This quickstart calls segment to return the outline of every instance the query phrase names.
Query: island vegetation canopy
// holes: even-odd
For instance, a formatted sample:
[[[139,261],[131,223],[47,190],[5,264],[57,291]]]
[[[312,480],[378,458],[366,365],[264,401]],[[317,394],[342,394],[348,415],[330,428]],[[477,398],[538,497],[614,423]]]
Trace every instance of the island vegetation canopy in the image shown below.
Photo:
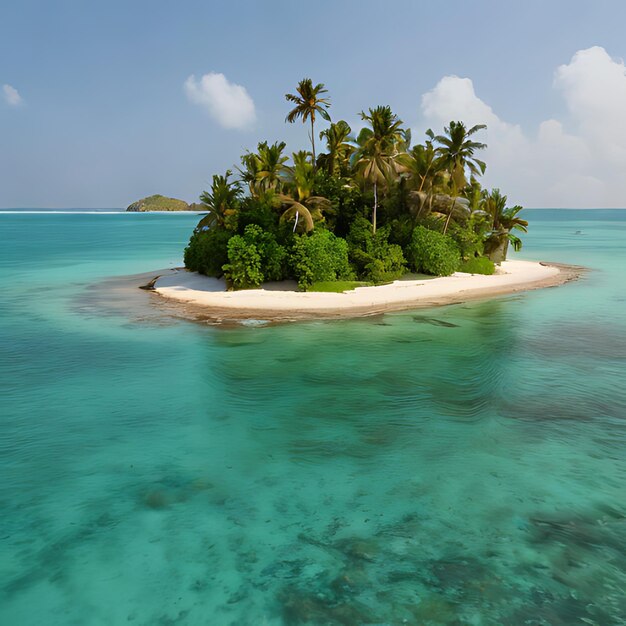
[[[484,125],[467,128],[462,121],[451,121],[439,135],[428,129],[423,142],[412,144],[411,133],[389,106],[378,106],[359,113],[365,125],[355,137],[346,121],[332,122],[329,112],[331,103],[323,84],[315,84],[308,77],[299,82],[295,93],[284,96],[293,106],[285,118],[290,123],[301,121],[308,130],[311,150],[300,150],[288,156],[285,143],[264,141],[243,155],[235,176],[231,170],[213,177],[210,189],[199,197],[206,214],[194,230],[184,255],[186,268],[210,276],[225,276],[230,289],[254,288],[268,281],[295,279],[304,290],[342,290],[361,284],[377,284],[392,281],[410,272],[445,276],[457,271],[492,274],[495,265],[505,260],[509,243],[517,250],[523,242],[511,232],[516,228],[525,232],[528,223],[519,217],[520,206],[507,207],[507,197],[497,189],[484,189],[479,180],[487,165],[477,157],[485,145],[474,138]],[[316,135],[316,123],[321,118],[328,125]],[[316,138],[324,145],[317,154]]]

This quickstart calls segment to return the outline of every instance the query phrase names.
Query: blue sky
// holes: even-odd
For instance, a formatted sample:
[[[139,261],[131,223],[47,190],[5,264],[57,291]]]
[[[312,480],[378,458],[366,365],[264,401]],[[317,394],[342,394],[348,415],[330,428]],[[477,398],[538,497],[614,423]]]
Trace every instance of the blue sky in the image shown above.
[[[284,124],[289,107],[283,97],[305,76],[326,84],[332,101],[331,116],[356,125],[360,109],[388,103],[418,138],[429,125],[438,131],[451,117],[489,124],[486,185],[500,186],[513,202],[533,206],[625,206],[626,124],[619,126],[626,103],[626,77],[624,73],[626,5],[623,1],[454,1],[440,3],[405,0],[387,3],[369,1],[265,2],[55,1],[3,0],[0,17],[0,207],[122,207],[143,196],[160,193],[194,201],[213,175],[237,164],[240,153],[264,139],[284,139],[292,151],[308,146],[304,126]],[[217,93],[203,91],[202,76],[212,73],[224,74],[222,86],[241,85],[252,103],[254,120],[228,129],[228,115],[237,117],[237,101],[230,102],[220,118],[211,100]],[[185,83],[193,74],[196,98]]]

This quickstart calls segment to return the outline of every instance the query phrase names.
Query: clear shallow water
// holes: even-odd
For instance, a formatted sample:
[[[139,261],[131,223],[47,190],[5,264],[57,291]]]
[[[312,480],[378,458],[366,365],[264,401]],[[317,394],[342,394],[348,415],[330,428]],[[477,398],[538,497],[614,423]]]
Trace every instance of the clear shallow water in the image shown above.
[[[576,284],[488,301],[361,320],[225,330],[170,319],[150,318],[139,323],[135,314],[101,313],[86,305],[86,286],[92,281],[180,264],[181,250],[197,217],[188,215],[72,215],[0,214],[1,415],[0,446],[0,624],[238,624],[610,625],[626,623],[626,402],[623,388],[626,348],[626,211],[528,211],[531,227],[522,256],[591,266],[593,273]]]

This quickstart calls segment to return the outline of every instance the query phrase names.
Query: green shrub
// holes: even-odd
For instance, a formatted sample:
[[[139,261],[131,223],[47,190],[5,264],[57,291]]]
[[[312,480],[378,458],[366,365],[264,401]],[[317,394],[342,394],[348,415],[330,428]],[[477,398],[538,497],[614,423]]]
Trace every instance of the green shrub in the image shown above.
[[[488,257],[475,257],[463,262],[459,270],[459,271],[467,273],[476,274],[492,275],[495,270],[495,265]]]
[[[212,229],[206,231],[194,232],[191,237],[188,245],[184,252],[184,261],[185,267],[191,271],[195,271],[208,276],[220,277],[223,273],[222,267],[228,260],[228,243],[233,233],[222,229]]]
[[[229,262],[223,266],[224,273],[229,286],[235,289],[242,289],[254,287],[258,287],[263,281],[263,274],[261,270],[261,258],[254,244],[249,242],[241,235],[235,235],[230,240],[228,244],[228,258]]]
[[[420,225],[430,230],[440,232],[442,233],[444,228],[446,219],[445,216],[429,214],[424,217],[420,217],[417,221],[418,225]]]
[[[302,235],[294,237],[291,261],[293,273],[300,287],[305,289],[314,282],[333,281],[340,279],[353,279],[348,258],[348,245],[346,241],[337,237],[328,230],[316,230],[310,235]]]
[[[402,276],[406,271],[406,262],[400,245],[388,243],[390,227],[386,226],[378,229],[376,234],[372,234],[372,226],[368,220],[358,216],[352,225],[348,238],[350,260],[354,265],[360,278],[376,283],[387,282],[394,280]]]
[[[463,224],[458,224],[451,221],[448,234],[455,242],[459,250],[462,259],[467,260],[482,255],[484,250],[484,236],[482,230],[476,225],[476,220],[472,219]]]
[[[460,253],[454,241],[448,236],[438,232],[430,230],[422,226],[417,226],[414,230],[411,243],[408,249],[409,260],[414,271],[434,275],[445,276],[454,273],[460,265]]]
[[[242,289],[256,287],[265,281],[280,280],[284,277],[284,264],[286,257],[286,250],[278,244],[272,234],[263,230],[260,226],[252,224],[245,227],[244,235],[235,235],[228,243],[228,263],[224,264],[223,269],[229,285],[236,289]]]
[[[250,243],[254,244],[261,259],[261,266],[265,281],[277,281],[284,279],[284,272],[287,253],[284,247],[278,244],[273,234],[264,230],[260,227],[256,225],[248,225],[244,232],[244,239]]]

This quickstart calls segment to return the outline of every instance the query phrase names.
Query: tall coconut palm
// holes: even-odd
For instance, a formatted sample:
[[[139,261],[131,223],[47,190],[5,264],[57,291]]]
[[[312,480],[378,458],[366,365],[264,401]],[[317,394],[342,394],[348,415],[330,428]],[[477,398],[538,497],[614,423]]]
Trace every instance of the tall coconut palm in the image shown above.
[[[208,214],[198,224],[197,229],[200,230],[213,227],[231,229],[235,227],[235,217],[238,210],[242,192],[239,182],[228,180],[232,174],[231,170],[227,170],[224,176],[216,175],[212,177],[211,191],[205,191],[201,194],[200,199],[203,207],[207,210]]]
[[[474,156],[475,151],[486,148],[486,144],[474,141],[470,138],[477,132],[487,127],[483,124],[475,125],[468,130],[462,122],[451,121],[448,127],[444,127],[444,135],[438,135],[433,138],[439,145],[436,150],[441,162],[448,171],[451,188],[452,207],[460,191],[467,185],[466,168],[475,176],[483,174],[486,168],[485,163]],[[444,233],[446,232],[453,212],[451,209],[445,224]]]
[[[380,189],[384,190],[388,184],[404,167],[400,162],[400,155],[405,154],[406,142],[406,134],[401,127],[402,122],[391,110],[390,106],[379,106],[374,109],[369,108],[369,113],[361,112],[361,118],[371,126],[362,129],[357,139],[357,149],[353,158],[356,159],[355,166],[357,171],[364,181],[372,184],[374,193],[374,201],[372,217],[372,232],[376,233],[377,221],[378,193]]]
[[[314,129],[314,125],[317,113],[326,120],[330,122],[330,117],[326,109],[330,106],[330,100],[319,96],[327,92],[323,84],[318,84],[314,87],[311,78],[305,78],[298,83],[297,90],[297,94],[286,94],[284,98],[297,105],[286,115],[286,121],[292,123],[301,118],[304,124],[309,120],[311,125],[310,137],[312,145],[312,162],[314,169],[316,159],[315,152]]]
[[[327,154],[321,154],[318,160],[325,168],[329,174],[336,174],[345,175],[348,173],[350,157],[356,148],[351,144],[354,141],[350,134],[352,129],[343,119],[335,123],[331,123],[330,127],[320,132],[319,137],[326,140],[326,144]]]

